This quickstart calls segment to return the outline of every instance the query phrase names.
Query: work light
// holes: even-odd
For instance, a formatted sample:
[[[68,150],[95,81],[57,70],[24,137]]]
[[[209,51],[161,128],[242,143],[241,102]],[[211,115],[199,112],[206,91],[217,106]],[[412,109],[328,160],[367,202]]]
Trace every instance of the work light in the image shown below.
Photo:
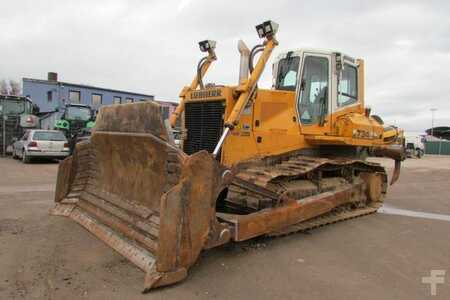
[[[276,34],[279,26],[277,23],[269,20],[270,21],[266,21],[256,26],[256,29],[259,37],[261,38],[270,37]]]
[[[216,42],[212,40],[205,40],[200,42],[199,41],[199,46],[201,51],[204,52],[206,52],[215,48]]]

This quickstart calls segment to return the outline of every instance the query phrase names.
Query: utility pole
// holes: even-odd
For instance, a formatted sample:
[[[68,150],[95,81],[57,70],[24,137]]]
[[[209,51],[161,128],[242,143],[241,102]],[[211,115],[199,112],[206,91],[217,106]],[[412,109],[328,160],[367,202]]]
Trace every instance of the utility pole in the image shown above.
[[[437,112],[437,108],[432,108],[430,109],[432,116],[432,123],[431,130],[431,134],[433,137],[434,129],[434,114],[436,110]]]

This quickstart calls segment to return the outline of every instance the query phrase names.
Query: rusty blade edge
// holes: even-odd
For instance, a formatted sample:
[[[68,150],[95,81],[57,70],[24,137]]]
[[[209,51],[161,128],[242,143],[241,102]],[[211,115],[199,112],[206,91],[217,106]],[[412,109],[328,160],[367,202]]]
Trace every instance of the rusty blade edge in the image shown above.
[[[85,213],[74,204],[62,204],[58,203],[54,208],[50,210],[50,214],[59,216],[63,216],[71,218],[127,259],[143,271],[145,272],[143,293],[146,293],[153,289],[158,287],[172,284],[181,281],[187,277],[187,268],[180,268],[166,272],[157,272],[156,260],[150,253],[138,246],[131,243],[102,224],[89,215]]]
[[[156,259],[151,254],[151,253],[140,247],[131,243],[104,225],[99,222],[94,218],[84,212],[74,205],[70,204],[57,204],[55,208],[50,211],[52,215],[66,216],[72,219],[123,256],[143,271],[147,273],[153,273]]]

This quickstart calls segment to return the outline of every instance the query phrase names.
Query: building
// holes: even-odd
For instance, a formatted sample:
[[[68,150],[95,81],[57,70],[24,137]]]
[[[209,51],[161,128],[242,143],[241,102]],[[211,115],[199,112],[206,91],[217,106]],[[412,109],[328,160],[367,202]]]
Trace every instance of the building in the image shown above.
[[[437,126],[439,127],[435,127],[425,130],[425,131],[428,135],[436,137],[436,138],[450,140],[450,127],[448,126]]]
[[[154,100],[154,96],[146,94],[136,93],[87,85],[70,83],[66,82],[58,81],[58,74],[53,72],[49,72],[47,80],[27,78],[23,78],[23,95],[31,98],[34,104],[38,106],[41,112],[49,112],[54,111],[58,108],[62,108],[65,104],[72,103],[76,103],[87,104],[97,110],[100,106],[105,105],[127,103],[142,101]],[[177,105],[177,103],[166,101],[157,101],[161,105],[164,120],[173,112]]]
[[[438,127],[434,127],[426,130],[427,136],[425,136],[425,153],[428,154],[446,155],[450,155],[450,126],[440,126]]]

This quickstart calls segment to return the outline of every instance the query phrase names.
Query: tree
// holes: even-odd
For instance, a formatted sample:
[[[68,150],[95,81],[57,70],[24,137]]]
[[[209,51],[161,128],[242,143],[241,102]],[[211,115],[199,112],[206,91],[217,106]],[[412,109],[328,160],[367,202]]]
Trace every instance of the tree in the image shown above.
[[[0,83],[0,94],[7,95],[9,94],[9,87],[7,82],[5,81],[7,80],[1,80]]]
[[[9,80],[10,91],[9,92],[10,95],[19,96],[21,95],[21,87],[20,83],[14,80]]]

